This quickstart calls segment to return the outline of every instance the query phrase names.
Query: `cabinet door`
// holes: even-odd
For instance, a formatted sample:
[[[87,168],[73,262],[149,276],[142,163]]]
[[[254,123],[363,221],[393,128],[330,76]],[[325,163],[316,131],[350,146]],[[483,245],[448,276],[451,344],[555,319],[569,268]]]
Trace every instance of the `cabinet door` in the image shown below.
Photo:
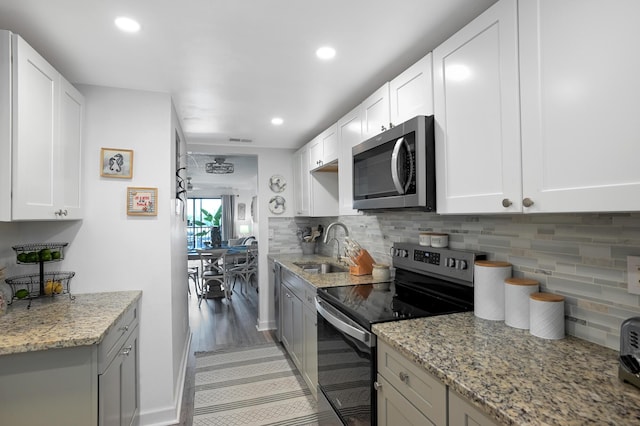
[[[324,166],[338,160],[338,143],[337,124],[334,124],[321,134],[323,153],[322,162]]]
[[[391,124],[398,125],[418,115],[433,115],[433,99],[432,58],[432,54],[429,53],[390,82],[389,87]]]
[[[289,353],[293,354],[293,298],[295,297],[289,289],[285,286],[281,284],[281,304],[280,308],[281,312],[281,321],[282,333],[281,338],[283,344]]]
[[[303,310],[303,333],[304,337],[303,358],[303,372],[304,378],[308,385],[313,395],[317,398],[318,367],[317,354],[317,314],[315,310],[305,307]]]
[[[323,158],[323,148],[322,139],[318,136],[307,144],[308,148],[308,170],[312,170],[321,166]]]
[[[375,92],[362,102],[362,136],[364,140],[368,139],[380,133],[385,129],[388,129],[390,125],[389,84],[385,83],[382,87]]]
[[[426,417],[402,396],[403,395],[381,376],[377,375],[377,422],[378,426],[389,426],[404,425],[409,426],[436,425]],[[455,423],[461,425],[466,423]]]
[[[0,98],[2,101],[0,103],[0,221],[11,221],[11,194],[12,190],[11,185],[12,151],[11,147],[12,139],[12,126],[10,125],[12,116],[11,94],[12,74],[11,47],[11,33],[6,30],[0,30]]]
[[[59,91],[60,77],[58,72],[20,37],[14,35],[13,40],[14,61],[13,96],[14,127],[13,132],[13,200],[12,213],[13,219],[56,219],[54,192],[57,178],[55,164],[59,138],[58,131]]]
[[[139,412],[139,365],[138,342],[138,329],[137,326],[123,346],[122,375],[121,398],[122,403],[121,412],[121,425],[126,426],[136,425]]]
[[[499,423],[493,420],[485,414],[458,395],[456,392],[449,390],[449,424],[454,425],[467,425],[490,426],[498,425]]]
[[[55,163],[58,168],[58,174],[59,184],[55,187],[57,202],[63,212],[62,219],[82,219],[81,192],[81,176],[82,130],[84,98],[81,93],[62,77],[60,83],[60,135],[59,154]]]
[[[99,388],[99,426],[129,426],[137,423],[139,406],[138,353],[138,328],[136,327],[122,346],[112,362],[98,378]]]
[[[517,2],[509,0],[502,0],[494,5],[433,51],[437,192],[438,213],[470,213],[515,212],[521,211],[521,184],[517,17]]]
[[[636,119],[640,114],[638,69],[640,64],[636,43],[640,38],[640,2],[632,0],[612,2],[601,0],[533,0],[520,3],[520,56],[522,111],[523,194],[534,202],[525,212],[640,211],[640,179],[638,129]]]
[[[339,186],[339,215],[353,215],[358,214],[357,210],[353,209],[353,159],[352,148],[362,141],[362,111],[361,106],[358,106],[343,117],[338,121],[337,126],[339,153],[339,168],[338,172]]]
[[[310,212],[310,179],[308,165],[308,147],[306,145],[296,152],[293,157],[294,185],[295,190],[294,192],[295,216],[309,216]]]
[[[292,340],[292,349],[291,355],[300,371],[304,371],[303,358],[304,343],[303,318],[303,308],[301,300],[294,295],[292,295],[292,315],[293,319],[292,332],[293,333]]]

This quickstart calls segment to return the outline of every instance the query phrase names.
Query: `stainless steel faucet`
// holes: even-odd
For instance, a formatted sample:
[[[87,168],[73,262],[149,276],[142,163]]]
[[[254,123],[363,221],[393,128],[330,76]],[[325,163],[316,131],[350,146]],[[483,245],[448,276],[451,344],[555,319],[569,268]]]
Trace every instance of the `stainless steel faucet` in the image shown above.
[[[325,244],[329,243],[328,242],[329,232],[333,227],[338,226],[342,227],[344,229],[345,235],[345,236],[349,236],[349,232],[347,227],[346,226],[346,225],[341,222],[332,222],[332,223],[328,225],[325,231],[323,242]]]
[[[328,225],[325,231],[324,235],[323,244],[327,244],[329,240],[329,232],[332,228],[336,226],[340,226],[344,229],[345,235],[345,237],[350,235],[348,229],[345,224],[344,224],[340,222],[332,222],[332,223]],[[339,263],[341,261],[340,252],[339,240],[334,236],[331,240],[335,240],[337,245],[337,253],[336,258]]]

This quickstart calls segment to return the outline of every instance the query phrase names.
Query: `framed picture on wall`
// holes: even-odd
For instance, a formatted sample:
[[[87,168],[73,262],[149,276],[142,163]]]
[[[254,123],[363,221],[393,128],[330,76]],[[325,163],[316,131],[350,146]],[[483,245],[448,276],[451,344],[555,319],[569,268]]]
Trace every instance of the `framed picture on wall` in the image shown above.
[[[157,188],[145,187],[127,187],[127,215],[136,216],[157,216]]]
[[[237,218],[239,220],[245,220],[246,214],[246,204],[244,203],[238,203],[238,207]]]
[[[133,150],[110,148],[101,148],[100,160],[101,174],[102,177],[117,178],[132,178],[133,164],[133,157],[134,153]]]

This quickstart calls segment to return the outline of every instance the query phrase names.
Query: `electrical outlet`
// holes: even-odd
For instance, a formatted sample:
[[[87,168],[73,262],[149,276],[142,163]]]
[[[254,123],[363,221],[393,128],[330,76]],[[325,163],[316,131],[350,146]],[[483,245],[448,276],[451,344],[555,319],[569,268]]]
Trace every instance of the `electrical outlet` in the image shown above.
[[[640,256],[627,256],[627,270],[628,288],[628,292],[634,294],[640,294]]]

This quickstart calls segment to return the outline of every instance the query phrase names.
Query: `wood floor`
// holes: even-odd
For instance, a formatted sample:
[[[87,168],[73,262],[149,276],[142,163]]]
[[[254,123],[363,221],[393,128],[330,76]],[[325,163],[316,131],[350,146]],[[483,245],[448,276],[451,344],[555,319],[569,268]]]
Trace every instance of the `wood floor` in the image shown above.
[[[191,294],[189,298],[189,321],[192,334],[191,351],[187,367],[181,413],[181,420],[179,425],[192,426],[195,374],[195,352],[213,351],[224,348],[249,346],[271,342],[275,340],[272,331],[261,332],[256,329],[258,313],[258,294],[254,288],[249,287],[244,295],[240,290],[240,282],[238,281],[233,294],[231,302],[223,299],[204,299],[198,309],[198,299],[191,283]]]

